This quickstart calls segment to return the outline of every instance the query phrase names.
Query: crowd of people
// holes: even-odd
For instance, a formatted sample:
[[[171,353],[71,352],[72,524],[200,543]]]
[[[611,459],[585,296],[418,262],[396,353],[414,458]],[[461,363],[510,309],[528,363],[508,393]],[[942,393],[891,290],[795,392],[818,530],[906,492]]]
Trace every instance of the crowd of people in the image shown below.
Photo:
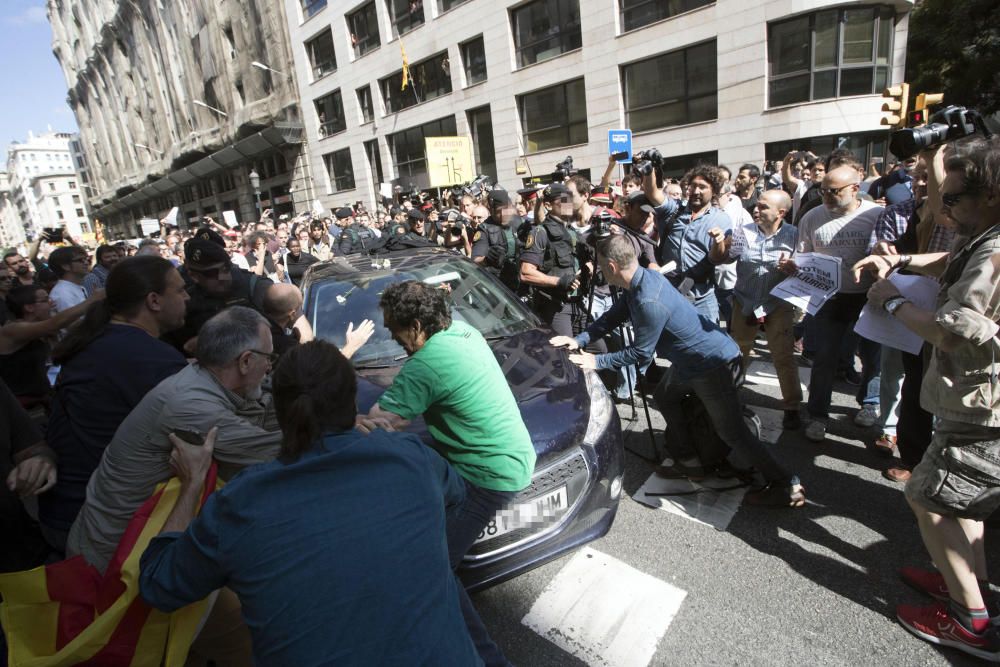
[[[0,557],[2,571],[20,570],[62,555],[81,555],[100,572],[107,568],[131,518],[160,483],[176,475],[183,492],[166,525],[142,557],[142,595],[153,607],[171,611],[216,592],[210,618],[190,648],[192,656],[218,664],[315,664],[335,654],[355,663],[509,664],[483,625],[454,571],[488,520],[530,482],[536,456],[513,396],[485,339],[467,324],[452,319],[446,291],[413,281],[394,284],[380,296],[383,323],[410,358],[369,414],[357,414],[355,373],[348,360],[375,331],[371,320],[349,325],[343,349],[316,339],[303,308],[302,280],[312,264],[416,248],[444,248],[470,257],[531,307],[575,364],[598,370],[619,401],[646,386],[668,423],[660,476],[698,481],[710,475],[739,477],[754,485],[747,503],[796,509],[807,504],[804,484],[746,425],[738,390],[762,333],[780,383],[785,430],[802,429],[810,442],[826,438],[834,385],[839,379],[856,387],[856,425],[870,429],[873,449],[893,457],[883,475],[904,488],[937,571],[903,568],[903,579],[939,601],[928,607],[899,607],[899,620],[919,637],[985,657],[1000,657],[1000,603],[988,586],[982,521],[1000,505],[1000,342],[1000,143],[977,138],[922,151],[878,176],[842,148],[823,156],[793,150],[772,175],[754,166],[695,165],[680,179],[663,178],[659,151],[637,153],[630,173],[613,186],[614,156],[598,184],[565,169],[547,183],[510,192],[483,179],[436,195],[415,193],[369,212],[361,205],[341,207],[331,215],[273,215],[233,228],[206,217],[191,231],[161,223],[160,233],[137,243],[102,243],[92,252],[74,239],[37,238],[25,252],[8,251],[0,268],[0,390],[4,535],[17,536]],[[770,292],[796,271],[800,252],[838,258],[841,287],[810,317]],[[857,336],[853,327],[866,303],[882,309],[927,342],[915,355]],[[929,276],[941,284],[936,310],[920,310],[890,279],[895,272]],[[691,400],[699,401],[719,438],[704,440],[691,433]],[[195,515],[212,461],[227,484]],[[422,416],[436,444],[432,450],[404,431],[408,421]],[[799,384],[799,365],[812,366],[806,397]],[[18,498],[37,497],[37,524]]]

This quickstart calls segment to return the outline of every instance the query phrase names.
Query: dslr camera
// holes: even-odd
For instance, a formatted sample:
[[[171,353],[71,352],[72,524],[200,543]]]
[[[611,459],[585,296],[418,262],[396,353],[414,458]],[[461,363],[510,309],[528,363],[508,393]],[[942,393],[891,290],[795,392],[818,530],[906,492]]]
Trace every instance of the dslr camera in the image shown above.
[[[892,133],[890,140],[890,151],[902,160],[916,155],[919,151],[930,148],[980,132],[987,138],[992,136],[979,112],[965,107],[951,105],[933,114],[926,125],[899,130]]]
[[[658,187],[663,187],[663,178],[662,173],[663,159],[662,155],[658,149],[654,148],[633,154],[632,168],[637,173],[644,176],[655,172]]]
[[[552,180],[555,182],[562,182],[567,178],[578,174],[578,170],[575,169],[572,156],[567,156],[564,160],[556,164],[552,176]]]

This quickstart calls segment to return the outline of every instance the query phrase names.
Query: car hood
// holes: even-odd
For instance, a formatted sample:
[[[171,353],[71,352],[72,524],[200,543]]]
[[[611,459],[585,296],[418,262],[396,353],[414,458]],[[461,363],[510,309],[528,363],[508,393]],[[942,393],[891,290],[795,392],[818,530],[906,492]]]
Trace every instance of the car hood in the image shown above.
[[[582,371],[569,361],[566,350],[555,348],[548,343],[551,333],[538,329],[532,329],[492,343],[491,347],[508,381],[534,445],[539,465],[559,454],[572,445],[581,443],[588,426],[590,407],[589,391]],[[367,413],[399,372],[401,365],[396,367],[358,370],[358,408],[361,413]],[[426,441],[431,438],[422,420],[415,420],[408,429]]]

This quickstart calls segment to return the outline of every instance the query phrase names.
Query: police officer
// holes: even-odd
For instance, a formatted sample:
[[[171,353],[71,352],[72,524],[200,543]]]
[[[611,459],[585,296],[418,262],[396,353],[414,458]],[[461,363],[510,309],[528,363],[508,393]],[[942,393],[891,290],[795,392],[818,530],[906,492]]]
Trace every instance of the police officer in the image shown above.
[[[371,229],[353,220],[353,211],[349,208],[345,207],[338,210],[334,215],[345,225],[339,240],[338,249],[342,255],[365,252],[375,244],[377,237]]]
[[[580,268],[579,253],[583,244],[568,224],[573,212],[572,194],[563,183],[555,183],[546,187],[542,193],[544,217],[541,223],[534,226],[526,242],[520,258],[520,280],[532,288],[532,307],[535,313],[559,335],[572,336],[573,306],[580,283]]]
[[[514,213],[513,203],[505,190],[497,189],[491,191],[487,198],[492,210],[490,217],[473,234],[472,259],[498,278],[513,291],[518,291],[520,268],[517,261],[521,249],[516,236],[516,231],[523,221]]]
[[[204,323],[223,309],[237,305],[250,307],[262,313],[267,288],[274,283],[269,279],[232,265],[230,258],[224,246],[212,240],[196,237],[187,241],[184,247],[185,259],[184,268],[190,283],[187,289],[190,297],[188,302],[184,326],[166,336],[169,342],[188,354],[193,353],[192,341]]]

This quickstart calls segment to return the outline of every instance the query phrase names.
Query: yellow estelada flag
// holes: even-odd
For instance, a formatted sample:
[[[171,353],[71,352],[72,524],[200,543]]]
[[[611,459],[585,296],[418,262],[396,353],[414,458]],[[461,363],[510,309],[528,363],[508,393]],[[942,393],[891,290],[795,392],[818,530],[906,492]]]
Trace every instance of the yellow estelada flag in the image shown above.
[[[79,556],[31,570],[0,575],[0,617],[7,640],[9,667],[183,667],[190,645],[208,608],[207,598],[169,614],[151,608],[139,596],[139,560],[147,545],[160,532],[179,495],[180,483],[176,477],[159,486],[132,518],[104,575]],[[217,466],[213,464],[206,478],[201,504],[222,484],[217,478]]]
[[[409,67],[408,60],[401,38],[400,40],[400,45],[402,61],[402,80],[401,91],[405,91],[409,82]]]

